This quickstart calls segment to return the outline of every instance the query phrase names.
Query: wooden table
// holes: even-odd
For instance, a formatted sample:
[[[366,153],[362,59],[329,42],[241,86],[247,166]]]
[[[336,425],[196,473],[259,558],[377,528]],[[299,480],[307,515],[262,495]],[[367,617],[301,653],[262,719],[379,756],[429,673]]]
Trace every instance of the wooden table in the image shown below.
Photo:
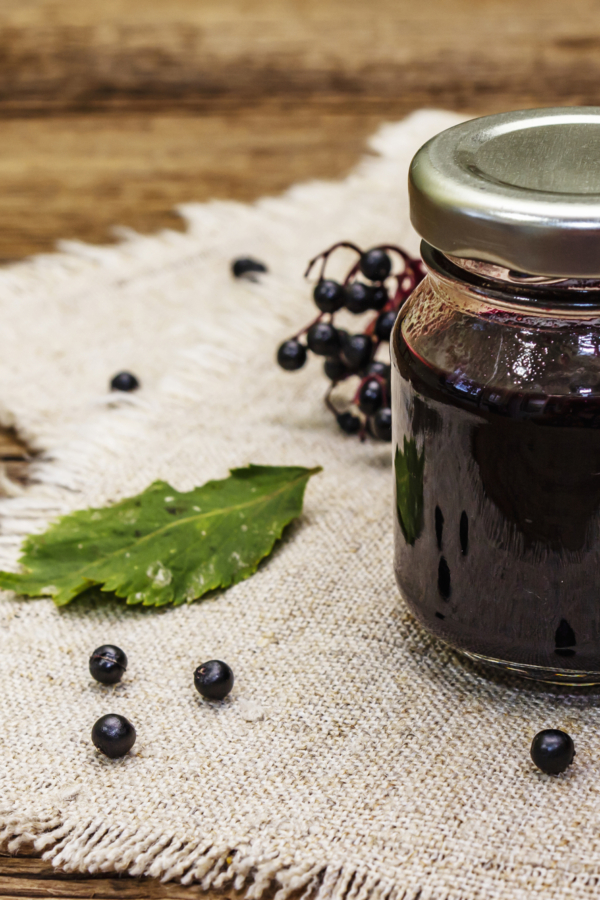
[[[218,196],[249,200],[266,193],[276,193],[297,180],[315,177],[336,178],[347,172],[364,151],[365,139],[381,123],[424,105],[481,113],[525,106],[600,102],[600,6],[590,0],[422,0],[164,0],[3,0],[0,11],[0,261],[51,250],[59,237],[107,242],[112,225],[126,225],[145,231],[181,225],[172,207],[180,202]]]
[[[185,887],[177,883],[163,884],[153,879],[123,877],[106,875],[96,876],[84,876],[60,874],[52,865],[37,858],[20,856],[16,857],[0,854],[0,897],[6,900],[17,898],[24,900],[31,898],[52,898],[74,900],[113,900],[118,897],[122,900],[192,900],[217,900],[216,891],[208,895],[196,885]],[[220,891],[217,898],[221,900],[228,895]]]
[[[112,240],[111,226],[126,225],[145,232],[182,225],[173,208],[177,203],[219,197],[248,201],[267,193],[278,193],[299,179],[342,177],[364,153],[366,139],[382,121],[397,119],[420,106],[433,106],[477,114],[538,105],[600,104],[600,5],[591,0],[387,0],[90,0],[3,0],[0,16],[0,262],[14,261],[32,253],[51,251],[60,237],[102,242]],[[150,879],[62,877],[40,859],[0,857],[0,897],[178,898],[200,896],[200,889],[158,884]],[[13,431],[0,432],[0,459],[9,478],[25,484],[30,451]]]

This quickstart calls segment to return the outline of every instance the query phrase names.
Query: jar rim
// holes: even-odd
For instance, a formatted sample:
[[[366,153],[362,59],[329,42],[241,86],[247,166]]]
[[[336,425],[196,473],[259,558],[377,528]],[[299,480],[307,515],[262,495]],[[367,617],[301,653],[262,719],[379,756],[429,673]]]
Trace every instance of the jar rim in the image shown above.
[[[596,312],[600,309],[600,281],[594,282],[589,279],[574,279],[534,281],[527,281],[518,277],[526,274],[496,266],[490,267],[496,270],[493,275],[484,260],[458,260],[443,253],[423,240],[421,244],[421,256],[428,270],[441,277],[467,285],[470,290],[488,301],[492,299],[498,302],[535,307],[541,310]],[[504,271],[506,276],[502,277]]]

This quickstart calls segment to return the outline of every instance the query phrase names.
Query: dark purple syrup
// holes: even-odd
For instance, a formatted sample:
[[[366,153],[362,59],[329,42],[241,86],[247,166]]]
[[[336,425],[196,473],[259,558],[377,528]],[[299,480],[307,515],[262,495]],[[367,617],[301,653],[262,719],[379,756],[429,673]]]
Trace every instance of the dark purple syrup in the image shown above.
[[[434,368],[414,353],[398,329],[394,339],[396,364],[393,388],[394,423],[399,432],[395,449],[396,497],[396,573],[401,592],[415,616],[427,629],[458,648],[494,659],[525,665],[600,672],[600,392],[585,389],[582,395],[558,395],[501,389],[471,381],[463,375]]]

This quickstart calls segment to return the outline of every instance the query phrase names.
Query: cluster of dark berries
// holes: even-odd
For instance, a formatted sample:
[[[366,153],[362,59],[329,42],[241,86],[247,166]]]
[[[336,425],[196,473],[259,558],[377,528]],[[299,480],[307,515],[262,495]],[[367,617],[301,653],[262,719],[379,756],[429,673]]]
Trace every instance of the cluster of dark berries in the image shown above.
[[[321,260],[320,275],[312,294],[320,313],[312,323],[280,346],[277,355],[278,364],[287,371],[294,371],[304,366],[309,351],[324,358],[324,373],[331,383],[325,395],[325,404],[335,417],[340,428],[347,434],[357,434],[363,439],[368,431],[376,439],[391,441],[390,365],[387,360],[376,359],[379,348],[389,344],[390,335],[400,308],[424,275],[422,264],[397,247],[385,245],[364,252],[350,242],[339,242],[310,261],[305,277],[309,276],[316,263]],[[359,255],[342,283],[326,278],[325,270],[332,253],[339,248],[347,248]],[[360,333],[351,334],[335,325],[335,316],[342,308],[356,315],[371,312],[375,314]],[[356,376],[359,380],[350,410],[340,410],[333,404],[332,393],[337,383]],[[392,257],[398,257],[401,262],[400,272],[393,272]]]
[[[97,720],[92,729],[92,742],[103,754],[112,759],[124,756],[134,745],[136,738],[136,731],[131,722],[123,716],[115,714],[107,714]],[[233,687],[234,677],[232,670],[226,663],[218,660],[211,660],[198,666],[194,673],[194,684],[199,693],[207,699],[222,700],[227,696]],[[89,661],[89,670],[95,680],[106,685],[113,685],[119,682],[127,668],[127,656],[119,647],[112,645],[103,645],[93,652]]]

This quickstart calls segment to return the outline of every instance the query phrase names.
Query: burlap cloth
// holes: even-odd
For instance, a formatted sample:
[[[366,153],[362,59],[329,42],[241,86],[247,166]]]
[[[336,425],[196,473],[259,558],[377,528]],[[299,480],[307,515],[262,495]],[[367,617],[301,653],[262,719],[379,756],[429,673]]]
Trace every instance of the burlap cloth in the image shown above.
[[[0,281],[2,421],[14,422],[42,453],[24,494],[1,502],[1,565],[15,567],[21,535],[42,528],[55,514],[123,498],[161,477],[183,491],[246,463],[323,465],[307,490],[305,513],[255,577],[205,602],[160,612],[89,599],[58,612],[50,600],[21,601],[6,593],[1,599],[0,718],[2,837],[13,850],[32,840],[58,865],[78,871],[126,871],[216,886],[247,887],[252,898],[273,887],[281,898],[298,889],[321,900],[566,898],[597,896],[600,871],[600,717],[594,691],[566,692],[486,674],[422,632],[399,600],[392,569],[391,455],[389,446],[344,437],[321,406],[324,381],[318,360],[292,376],[274,366],[275,346],[312,316],[310,292],[300,276],[309,257],[340,237],[365,245],[394,240],[416,253],[419,244],[407,221],[406,172],[411,155],[426,138],[457,120],[448,113],[423,112],[378,132],[369,157],[342,183],[304,185],[251,206],[222,202],[184,207],[189,231],[146,237],[126,233],[117,247],[63,246],[62,252],[1,271]],[[533,733],[545,727],[565,727],[576,740],[577,760],[563,777],[548,777],[535,770],[527,753]],[[89,732],[97,716],[121,712],[135,724],[139,738],[130,757],[106,760],[92,746]],[[191,674],[199,661],[216,657],[229,661],[237,676],[234,691],[223,704],[204,703],[194,691]],[[114,642],[127,652],[130,666],[121,685],[109,689],[91,681],[86,664],[92,648]],[[256,284],[231,279],[228,263],[244,253],[264,260],[271,271]],[[123,367],[139,375],[143,389],[133,396],[107,393],[108,378]]]

